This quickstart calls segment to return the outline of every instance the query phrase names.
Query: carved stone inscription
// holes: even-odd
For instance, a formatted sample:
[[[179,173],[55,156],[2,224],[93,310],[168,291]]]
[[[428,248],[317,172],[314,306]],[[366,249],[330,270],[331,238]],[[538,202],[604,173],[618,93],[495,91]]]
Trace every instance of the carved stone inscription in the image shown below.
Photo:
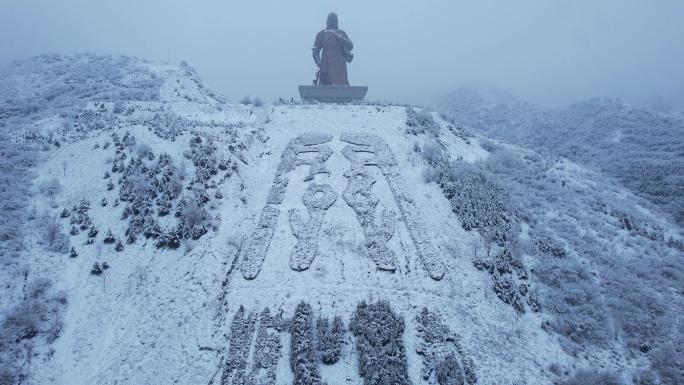
[[[351,165],[344,175],[348,180],[347,188],[342,193],[344,201],[354,210],[365,237],[367,251],[379,270],[394,271],[398,267],[395,253],[386,244],[394,236],[396,214],[373,193],[373,186],[377,181],[370,167],[377,166],[387,182],[422,263],[432,279],[440,280],[445,273],[445,268],[432,245],[424,226],[420,226],[415,203],[405,190],[395,158],[386,143],[379,136],[363,133],[341,135],[340,140],[347,143],[342,152]],[[325,143],[332,141],[332,134],[303,134],[289,142],[283,152],[275,177],[259,222],[244,253],[241,270],[245,279],[252,279],[257,276],[264,261],[280,212],[279,206],[283,201],[289,181],[286,174],[301,165],[310,165],[309,174],[304,178],[304,182],[312,181],[317,174],[330,174],[325,165],[333,150]],[[311,183],[301,199],[307,209],[309,220],[305,222],[298,209],[291,209],[288,213],[290,228],[298,241],[291,253],[290,266],[293,270],[302,271],[309,268],[316,254],[318,233],[326,211],[336,202],[337,195],[328,184]],[[317,153],[314,158],[302,158],[298,155],[306,153]]]
[[[394,221],[395,213],[383,208],[378,215],[379,210],[375,210],[380,200],[372,193],[372,187],[376,182],[372,174],[364,168],[364,162],[350,146],[345,146],[343,153],[351,163],[351,168],[344,174],[349,180],[348,185],[343,194],[344,201],[356,212],[357,218],[363,230],[366,240],[366,244],[369,255],[379,269],[390,271],[396,271],[397,260],[395,254],[387,246],[387,241],[394,235]]]
[[[309,221],[305,223],[301,218],[298,210],[292,208],[289,212],[289,221],[293,233],[298,240],[297,244],[293,250],[291,255],[290,266],[293,270],[300,271],[307,269],[311,264],[316,254],[318,233],[322,223],[325,211],[331,207],[336,200],[337,195],[328,184],[311,184],[302,198],[304,204],[307,208],[309,213]]]
[[[332,149],[324,144],[332,140],[332,135],[326,134],[303,134],[289,142],[283,152],[275,177],[259,222],[244,253],[241,268],[244,279],[253,279],[258,275],[266,255],[280,212],[278,206],[282,203],[289,181],[286,174],[300,165],[310,165],[309,174],[305,177],[304,182],[313,180],[315,175],[321,173],[330,173],[326,170],[324,162],[332,155]],[[315,240],[323,215],[322,211],[326,210],[334,203],[335,197],[325,209],[319,211],[319,207],[325,206],[324,202],[318,202],[305,194],[304,199],[310,214],[314,212],[317,219],[313,219],[305,226],[299,218],[298,214],[290,212],[291,224],[296,237],[300,240],[293,254],[291,265],[294,270],[303,270],[308,268],[315,254]],[[305,153],[318,153],[313,159],[300,159],[299,155]],[[329,193],[323,193],[328,197],[330,193],[334,194],[328,186]],[[314,236],[310,235],[316,225]],[[326,189],[318,186],[313,189]]]
[[[342,134],[339,139],[350,144],[343,151],[346,157],[350,152],[361,153],[372,153],[375,157],[363,157],[351,155],[352,159],[352,169],[364,166],[377,166],[384,176],[392,192],[405,224],[415,245],[421,260],[430,277],[439,281],[445,273],[445,269],[431,243],[424,227],[420,225],[417,214],[418,210],[413,200],[405,190],[396,161],[390,149],[382,139],[375,135],[363,133],[355,134]]]

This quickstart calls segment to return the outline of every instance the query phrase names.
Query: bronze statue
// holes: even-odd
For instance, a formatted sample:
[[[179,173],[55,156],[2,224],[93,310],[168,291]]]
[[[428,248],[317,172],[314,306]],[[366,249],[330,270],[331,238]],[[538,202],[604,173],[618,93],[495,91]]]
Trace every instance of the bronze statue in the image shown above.
[[[338,27],[338,19],[335,13],[328,14],[326,29],[319,32],[316,37],[313,49],[313,57],[315,62],[319,69],[314,85],[349,85],[347,73],[346,63],[351,62],[353,58],[351,51],[353,48],[353,44],[349,39],[346,33]]]

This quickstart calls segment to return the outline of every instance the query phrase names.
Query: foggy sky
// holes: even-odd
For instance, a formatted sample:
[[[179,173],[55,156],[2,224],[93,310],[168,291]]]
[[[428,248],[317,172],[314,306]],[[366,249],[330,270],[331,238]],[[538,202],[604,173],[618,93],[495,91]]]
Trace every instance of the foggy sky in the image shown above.
[[[311,83],[316,69],[310,54],[316,33],[324,28],[328,12],[337,12],[340,26],[354,43],[354,61],[348,67],[351,85],[369,85],[368,99],[422,105],[465,83],[483,84],[509,91],[521,99],[559,108],[591,97],[613,97],[637,104],[669,103],[684,107],[684,1],[678,0],[445,0],[381,1],[218,0],[192,1],[168,0],[0,0],[0,66],[43,53],[72,54],[86,52],[101,54],[119,53],[156,61],[187,62],[207,81],[232,101],[238,101],[248,94],[270,102],[281,96],[298,98],[297,85]]]

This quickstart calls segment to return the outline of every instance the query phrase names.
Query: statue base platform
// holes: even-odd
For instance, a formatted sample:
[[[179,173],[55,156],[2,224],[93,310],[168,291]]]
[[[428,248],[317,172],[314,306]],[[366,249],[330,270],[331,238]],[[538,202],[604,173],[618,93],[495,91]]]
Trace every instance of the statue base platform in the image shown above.
[[[346,86],[324,85],[312,85],[308,86],[300,85],[299,90],[302,101],[317,101],[323,103],[348,103],[357,100],[363,100],[367,92],[368,88],[367,86]]]

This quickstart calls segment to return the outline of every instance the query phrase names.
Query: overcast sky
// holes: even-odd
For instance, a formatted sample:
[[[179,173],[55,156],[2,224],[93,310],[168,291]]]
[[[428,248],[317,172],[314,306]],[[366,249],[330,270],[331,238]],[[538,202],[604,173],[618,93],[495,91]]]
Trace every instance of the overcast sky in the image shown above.
[[[89,52],[100,54],[119,53],[151,60],[178,62],[185,59],[200,75],[232,101],[238,101],[246,95],[259,96],[268,103],[280,97],[298,96],[297,85],[311,83],[316,68],[310,54],[316,33],[325,27],[327,13],[337,12],[340,26],[354,43],[355,60],[348,67],[351,85],[369,85],[368,99],[417,104],[428,102],[465,83],[485,84],[508,91],[524,100],[560,108],[591,97],[616,97],[635,104],[672,103],[684,106],[684,1],[680,0],[385,0],[303,0],[202,0],[0,0],[0,66],[43,53],[71,54]]]

